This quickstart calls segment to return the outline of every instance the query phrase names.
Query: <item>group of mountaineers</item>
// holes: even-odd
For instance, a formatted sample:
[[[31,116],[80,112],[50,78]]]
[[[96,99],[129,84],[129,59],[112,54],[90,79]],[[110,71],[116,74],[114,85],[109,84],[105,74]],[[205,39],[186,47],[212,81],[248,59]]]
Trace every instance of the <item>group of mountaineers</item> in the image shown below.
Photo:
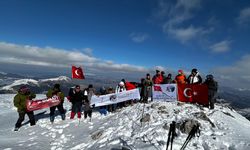
[[[183,70],[178,70],[178,73],[174,79],[172,79],[172,75],[169,73],[166,77],[164,71],[156,70],[156,74],[151,78],[151,74],[147,73],[145,78],[142,78],[140,83],[133,82],[129,82],[124,79],[121,80],[115,89],[111,87],[106,89],[102,87],[98,93],[102,95],[121,92],[131,90],[136,88],[140,88],[140,94],[141,98],[139,101],[144,103],[148,103],[150,98],[152,101],[152,89],[153,85],[158,84],[170,84],[174,83],[178,85],[183,84],[203,84],[207,86],[208,90],[208,94],[209,106],[205,106],[211,108],[209,109],[214,109],[214,104],[216,100],[215,96],[217,92],[218,86],[217,82],[214,79],[213,75],[207,75],[204,83],[197,69],[192,69],[190,74],[187,78]],[[69,92],[67,98],[72,104],[71,110],[70,119],[73,119],[76,114],[79,119],[81,119],[82,111],[83,112],[85,120],[88,116],[91,120],[92,115],[92,111],[95,106],[91,104],[91,96],[97,94],[96,90],[91,83],[86,89],[82,90],[79,84],[74,87],[69,89]],[[34,111],[28,111],[26,107],[26,99],[32,99],[37,96],[31,92],[29,88],[25,86],[21,86],[14,98],[14,106],[17,107],[17,110],[19,117],[15,125],[14,131],[18,131],[24,119],[26,113],[29,118],[31,127],[36,124],[34,115]],[[65,110],[63,105],[64,101],[65,94],[61,91],[60,84],[55,84],[53,88],[48,90],[46,95],[48,99],[55,95],[59,96],[61,100],[59,104],[50,108],[50,122],[53,123],[55,118],[55,112],[56,108],[57,108],[61,116],[62,121],[66,119]],[[133,105],[134,102],[138,102],[135,100],[130,100],[128,101],[122,102],[115,104],[104,106],[99,107],[99,112],[105,115],[109,112],[115,112],[115,110],[129,105]]]

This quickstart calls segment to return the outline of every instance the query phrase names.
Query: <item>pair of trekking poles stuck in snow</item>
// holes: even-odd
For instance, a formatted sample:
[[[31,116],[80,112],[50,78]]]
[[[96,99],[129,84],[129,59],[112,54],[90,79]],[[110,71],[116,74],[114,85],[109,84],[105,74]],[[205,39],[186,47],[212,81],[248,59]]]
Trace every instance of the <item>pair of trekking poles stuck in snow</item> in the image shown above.
[[[170,127],[168,135],[167,145],[166,150],[168,150],[169,144],[171,144],[170,146],[170,150],[172,150],[173,142],[174,138],[177,136],[176,133],[176,123],[174,120],[170,125]],[[180,150],[184,150],[185,149],[187,145],[194,136],[195,138],[195,136],[198,132],[198,138],[199,136],[199,131],[200,133],[199,126],[200,125],[194,125],[189,133],[189,134],[185,141]]]

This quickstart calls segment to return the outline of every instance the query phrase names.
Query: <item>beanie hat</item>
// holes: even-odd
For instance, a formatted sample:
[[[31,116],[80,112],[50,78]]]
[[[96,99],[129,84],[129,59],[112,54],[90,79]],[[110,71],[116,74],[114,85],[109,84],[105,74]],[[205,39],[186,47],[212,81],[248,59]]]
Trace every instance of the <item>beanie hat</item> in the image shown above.
[[[25,93],[29,91],[29,88],[26,86],[21,86],[19,89],[20,92]]]
[[[120,86],[124,86],[124,82],[122,80],[119,84]]]
[[[178,73],[183,73],[183,70],[178,70]]]
[[[60,89],[60,84],[55,84],[54,87],[54,89]]]
[[[191,73],[192,72],[193,73],[197,73],[197,69],[196,68],[192,69]]]
[[[214,78],[212,74],[210,74],[205,77],[208,79],[213,79]]]
[[[90,84],[89,83],[88,88],[93,88],[93,86],[94,85]]]

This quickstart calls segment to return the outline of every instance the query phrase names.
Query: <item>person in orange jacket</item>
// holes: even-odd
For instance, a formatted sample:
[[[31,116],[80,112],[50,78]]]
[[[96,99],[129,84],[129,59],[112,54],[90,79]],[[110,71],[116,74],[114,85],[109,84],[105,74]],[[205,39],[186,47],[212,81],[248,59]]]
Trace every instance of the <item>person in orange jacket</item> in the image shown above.
[[[178,70],[178,74],[175,78],[174,82],[178,84],[186,84],[186,77],[183,71],[184,70]]]

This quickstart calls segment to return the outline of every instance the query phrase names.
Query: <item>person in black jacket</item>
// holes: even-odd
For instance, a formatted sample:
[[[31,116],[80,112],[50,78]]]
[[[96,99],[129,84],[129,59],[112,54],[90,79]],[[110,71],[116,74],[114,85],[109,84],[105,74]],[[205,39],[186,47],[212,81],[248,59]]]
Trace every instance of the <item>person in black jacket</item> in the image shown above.
[[[77,113],[77,115],[80,120],[81,116],[81,113],[82,107],[84,96],[83,92],[81,90],[79,85],[76,85],[74,89],[72,87],[69,92],[69,97],[70,101],[72,104],[72,109],[70,119],[74,119],[75,114]]]
[[[200,76],[198,71],[196,70],[198,69],[193,68],[195,69],[192,69],[191,73],[187,79],[187,83],[190,84],[201,84],[202,83],[202,79],[201,76]]]
[[[206,79],[204,83],[206,86],[207,84],[208,90],[208,95],[209,105],[210,109],[214,109],[214,104],[216,101],[215,96],[217,93],[218,88],[218,84],[214,79],[213,75],[209,74],[211,75],[208,75],[207,74]]]
[[[173,83],[172,76],[173,75],[169,73],[168,76],[163,79],[163,84],[169,84]]]

